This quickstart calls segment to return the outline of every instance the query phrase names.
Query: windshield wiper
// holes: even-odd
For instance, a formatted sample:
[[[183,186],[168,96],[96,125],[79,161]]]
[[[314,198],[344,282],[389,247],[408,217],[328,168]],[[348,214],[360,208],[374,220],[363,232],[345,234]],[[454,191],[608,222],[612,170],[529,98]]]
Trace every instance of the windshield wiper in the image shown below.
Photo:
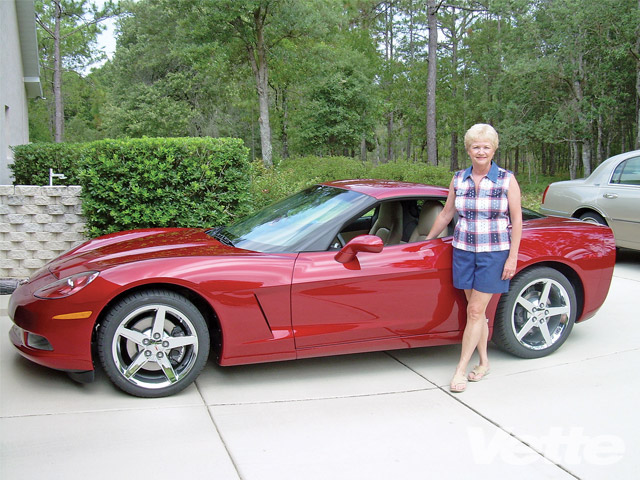
[[[206,231],[205,233],[215,239],[224,244],[228,246],[234,247],[233,243],[227,236],[222,233],[224,231],[224,227],[219,226]]]

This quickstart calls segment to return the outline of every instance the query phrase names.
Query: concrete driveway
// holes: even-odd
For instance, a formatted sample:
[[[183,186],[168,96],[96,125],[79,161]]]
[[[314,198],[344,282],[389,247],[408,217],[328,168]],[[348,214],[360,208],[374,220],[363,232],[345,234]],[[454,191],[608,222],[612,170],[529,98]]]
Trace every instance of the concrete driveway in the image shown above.
[[[486,380],[470,385],[464,394],[452,395],[447,389],[459,352],[458,346],[375,353],[251,366],[220,368],[211,363],[195,384],[177,396],[161,399],[138,399],[117,391],[100,371],[94,384],[82,385],[72,382],[64,373],[48,370],[20,358],[6,336],[11,324],[6,314],[8,296],[0,297],[0,479],[204,478],[217,480],[318,479],[516,478],[591,479],[636,478],[640,465],[636,452],[640,439],[640,420],[636,405],[640,383],[640,313],[640,253],[620,253],[611,290],[604,306],[594,318],[576,326],[566,344],[552,356],[536,360],[522,360],[491,349],[492,373]]]

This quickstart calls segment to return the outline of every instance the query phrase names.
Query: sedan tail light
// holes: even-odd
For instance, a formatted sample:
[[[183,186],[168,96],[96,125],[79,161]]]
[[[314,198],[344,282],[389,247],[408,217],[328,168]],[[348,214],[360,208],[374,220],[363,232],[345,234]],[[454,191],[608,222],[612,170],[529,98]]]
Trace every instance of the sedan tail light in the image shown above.
[[[545,189],[545,190],[542,197],[542,204],[544,204],[545,203],[545,199],[550,186],[549,184]]]

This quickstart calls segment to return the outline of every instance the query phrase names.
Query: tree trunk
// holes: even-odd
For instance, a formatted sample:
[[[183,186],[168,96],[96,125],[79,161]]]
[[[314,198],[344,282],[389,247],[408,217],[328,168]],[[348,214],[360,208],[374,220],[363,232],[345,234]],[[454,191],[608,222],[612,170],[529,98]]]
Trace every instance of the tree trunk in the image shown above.
[[[455,130],[451,132],[451,144],[450,171],[454,172],[459,169],[458,150],[458,134]]]
[[[387,100],[391,109],[387,115],[387,149],[385,162],[390,162],[394,160],[393,142],[394,130],[394,113],[391,98],[390,98],[392,89],[393,79],[392,73],[394,56],[394,21],[393,2],[388,3],[386,15],[385,42],[385,56],[389,73],[387,77],[387,83],[388,95]]]
[[[437,137],[436,124],[436,96],[437,54],[437,9],[435,0],[427,0],[428,27],[429,33],[428,46],[428,65],[427,88],[427,117],[426,121],[427,135],[427,154],[429,163],[433,165],[438,165]]]
[[[600,164],[604,161],[604,133],[603,128],[604,118],[601,112],[598,116],[597,129],[597,134],[596,157],[596,166]]]
[[[588,139],[591,129],[588,127],[591,125],[583,109],[584,93],[583,87],[584,75],[584,57],[580,52],[576,61],[577,72],[573,80],[573,87],[577,108],[577,115],[580,122],[579,129],[579,134],[582,138],[582,160],[585,179],[591,172],[591,146]]]
[[[62,12],[60,2],[55,1],[55,7],[54,44],[54,62],[53,83],[54,105],[54,141],[58,143],[62,142],[64,137],[64,107],[62,93],[62,73],[61,50],[60,46],[61,38],[61,20]]]
[[[570,174],[570,179],[572,180],[576,179],[577,173],[577,167],[579,162],[579,158],[578,141],[571,141],[570,143],[571,155],[571,159],[569,168]]]
[[[288,113],[287,92],[286,87],[282,93],[282,107],[283,113],[281,131],[282,151],[282,155],[284,159],[289,158],[288,133]]]
[[[452,95],[454,99],[458,97],[458,44],[459,40],[456,27],[456,22],[454,21],[451,31],[451,47],[452,53],[451,58],[452,66],[451,73],[452,79],[451,83]],[[454,172],[459,169],[458,150],[458,133],[455,129],[458,122],[453,122],[453,130],[451,133],[451,144],[450,171]],[[466,25],[466,19],[462,22]]]
[[[637,66],[636,93],[636,105],[637,129],[635,145],[635,149],[640,149],[640,57],[637,62]],[[638,43],[640,43],[640,39]],[[639,48],[640,51],[640,44]]]
[[[640,26],[637,30],[636,47],[636,111],[636,115],[637,121],[636,126],[636,130],[635,149],[640,149]],[[639,0],[638,5],[640,11],[640,0]]]
[[[591,173],[591,145],[589,139],[582,141],[582,157],[583,171],[584,169],[583,175],[586,179]]]
[[[264,37],[264,27],[261,9],[254,10],[254,17],[256,37],[256,42],[255,47],[252,43],[247,44],[249,60],[255,77],[258,96],[259,98],[259,121],[263,164],[268,168],[273,167],[271,133],[269,107],[268,70]]]
[[[393,142],[394,118],[393,111],[388,113],[387,130],[387,149],[385,163],[394,161]]]

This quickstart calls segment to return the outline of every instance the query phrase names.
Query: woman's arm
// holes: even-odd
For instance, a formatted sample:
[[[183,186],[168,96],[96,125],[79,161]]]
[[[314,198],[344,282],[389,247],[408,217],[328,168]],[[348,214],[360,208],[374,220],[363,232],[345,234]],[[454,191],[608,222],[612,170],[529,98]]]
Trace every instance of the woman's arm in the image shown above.
[[[515,275],[519,248],[522,236],[522,222],[521,191],[518,183],[514,176],[510,181],[509,189],[507,193],[511,224],[511,244],[509,254],[504,266],[502,279],[507,280],[511,278]]]
[[[450,223],[455,213],[455,193],[453,179],[452,179],[449,187],[449,191],[445,205],[443,209],[437,217],[430,231],[425,240],[430,240],[437,237]]]

